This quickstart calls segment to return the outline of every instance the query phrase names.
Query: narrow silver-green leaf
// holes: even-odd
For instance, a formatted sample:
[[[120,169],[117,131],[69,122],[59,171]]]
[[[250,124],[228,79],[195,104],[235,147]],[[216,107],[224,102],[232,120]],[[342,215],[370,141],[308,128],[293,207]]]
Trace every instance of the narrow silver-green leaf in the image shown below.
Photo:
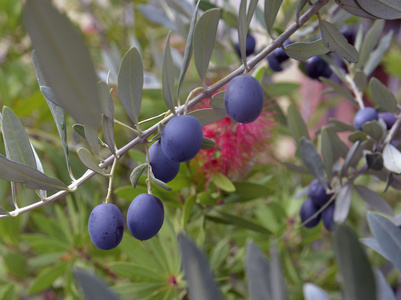
[[[55,104],[51,101],[45,97],[47,103],[51,112],[57,128],[62,144],[64,154],[66,161],[67,167],[70,171],[69,153],[67,141],[66,128],[65,113],[63,108]],[[32,59],[35,72],[39,86],[47,86],[47,82],[44,77],[40,68],[38,60],[35,49],[32,53]]]
[[[357,4],[356,0],[335,0],[338,5],[345,10],[351,14],[355,15],[360,17],[374,19],[378,19],[377,17],[369,13],[362,9],[358,3]]]
[[[331,23],[324,20],[319,21],[323,41],[326,47],[332,51],[334,51],[341,57],[349,61],[354,63],[358,62],[359,58],[359,54],[355,47],[348,43],[346,39],[340,32],[335,25],[331,24]]]
[[[249,5],[246,20],[247,28],[249,28],[249,27],[258,4],[258,1],[260,0],[251,0]]]
[[[54,104],[60,107],[62,107],[62,106],[58,101],[56,97],[56,96],[51,88],[46,86],[40,86],[40,89],[45,98],[49,100]]]
[[[365,65],[363,69],[364,73],[368,76],[373,72],[380,63],[382,60],[383,55],[384,55],[389,48],[390,47],[393,35],[393,31],[390,30],[386,35],[382,37],[378,46],[370,55],[368,60]]]
[[[336,202],[333,219],[335,223],[343,223],[346,219],[349,213],[352,195],[352,186],[350,183],[346,183],[339,191],[336,198]]]
[[[308,0],[297,0],[299,1],[298,4],[297,8],[296,17],[297,23],[299,20],[299,18],[302,10],[308,2]]]
[[[369,87],[372,94],[373,100],[374,102],[382,108],[388,111],[393,112],[397,111],[398,109],[397,102],[395,96],[388,90],[386,86],[381,83],[378,79],[374,78],[372,78],[369,84]]]
[[[79,148],[77,152],[79,158],[84,165],[91,170],[97,173],[102,175],[106,175],[104,171],[104,170],[99,167],[99,163],[92,155],[87,149],[83,148]]]
[[[316,285],[311,283],[305,283],[303,287],[303,292],[305,299],[306,300],[331,300],[331,299],[327,293],[322,289]]]
[[[348,300],[377,300],[376,295],[376,287],[373,272],[364,250],[361,246],[354,232],[344,225],[337,225],[334,231],[334,247],[336,260],[339,266],[345,297]]]
[[[331,144],[328,132],[328,129],[325,127],[323,127],[321,132],[320,143],[320,147],[322,154],[324,165],[325,171],[329,179],[333,176],[332,175],[333,164],[335,160],[335,154]]]
[[[100,125],[101,117],[100,105],[98,91],[96,87],[97,78],[94,67],[88,49],[85,44],[83,37],[77,32],[75,27],[66,16],[53,7],[49,1],[43,0],[33,0],[26,3],[23,15],[25,25],[29,34],[39,62],[41,70],[47,83],[43,85],[51,87],[57,99],[62,105],[64,109],[70,113],[75,120],[91,127],[96,128]]]
[[[225,109],[220,109],[208,108],[206,109],[201,109],[190,112],[189,114],[193,116],[198,119],[202,127],[212,123],[220,120],[228,116],[228,115]]]
[[[309,135],[307,127],[304,120],[303,119],[296,106],[295,105],[291,105],[288,109],[287,116],[288,125],[292,136],[298,145],[302,138],[308,138],[309,140]]]
[[[12,110],[7,107],[3,107],[1,127],[3,132],[3,137],[10,156],[8,157],[12,160],[29,166],[36,169],[37,167],[35,157],[32,149],[31,144],[23,126],[19,119]]]
[[[383,152],[383,163],[385,168],[390,171],[398,174],[401,173],[401,153],[397,148],[390,144],[388,144],[384,147]]]
[[[369,205],[371,207],[379,212],[389,216],[393,216],[394,214],[393,210],[391,206],[385,199],[375,192],[364,186],[360,185],[356,185],[355,188],[356,190],[359,194]]]
[[[362,46],[361,44],[360,51],[360,55],[358,63],[356,64],[356,68],[363,68],[368,60],[373,50],[379,42],[380,36],[383,30],[384,26],[384,20],[378,20],[373,23],[373,24],[369,29],[363,39]]]
[[[91,128],[93,127],[84,126],[84,131],[85,137],[89,145],[95,154],[98,155],[99,153],[99,149],[98,145],[99,145],[98,141],[99,139],[97,133],[97,129]]]
[[[202,81],[203,81],[206,74],[215,42],[217,30],[218,23],[220,18],[221,12],[219,9],[210,9],[202,14],[197,22],[194,33],[194,50],[195,62],[198,73]]]
[[[142,100],[142,94],[144,78],[143,71],[143,64],[142,59],[138,50],[134,46],[125,53],[125,54],[120,65],[118,76],[118,94],[121,102],[126,112],[132,121],[136,124],[138,123]]]
[[[83,291],[86,300],[119,300],[119,297],[115,294],[108,288],[106,284],[97,277],[91,274],[87,273],[80,269],[76,269],[74,272],[74,276],[78,284]]]
[[[362,243],[384,257],[385,258],[390,261],[390,259],[387,255],[381,248],[376,238],[361,238],[360,241]]]
[[[272,32],[274,23],[276,19],[278,12],[282,4],[283,0],[265,0],[264,15],[265,21],[269,35],[272,36]]]
[[[375,213],[368,213],[368,220],[369,226],[380,247],[393,264],[401,271],[401,256],[399,255],[401,252],[401,233],[400,229],[396,226],[389,220],[382,216]]]
[[[31,189],[50,190],[64,190],[68,187],[62,182],[59,179],[51,178],[47,176],[41,172],[31,167],[8,159],[2,155],[0,155],[0,179],[2,179],[14,182],[20,182],[25,183],[26,187]]]
[[[313,143],[309,139],[303,138],[302,138],[300,144],[301,153],[303,160],[305,164],[312,173],[319,181],[326,189],[327,187],[327,182],[324,175],[324,166],[322,160]]]
[[[312,42],[300,42],[287,45],[285,50],[286,54],[292,58],[297,60],[304,61],[312,57],[320,55],[323,55],[331,51],[325,45],[322,39]]]
[[[166,104],[170,111],[175,114],[175,98],[174,73],[174,65],[170,47],[170,32],[169,32],[166,43],[164,51],[163,65],[162,72],[162,84],[163,96]]]
[[[216,147],[216,144],[214,140],[204,137],[203,138],[201,149],[212,149]]]
[[[266,258],[254,242],[249,242],[246,249],[246,270],[247,282],[248,290],[250,295],[253,300],[272,300],[271,290],[270,283],[270,275],[269,264]]]
[[[214,280],[205,254],[197,248],[197,246],[182,233],[178,233],[178,240],[181,252],[184,274],[187,282],[190,295],[192,300],[204,300],[208,299],[219,300],[223,300],[218,288]]]
[[[277,300],[287,300],[288,298],[286,292],[286,285],[282,267],[277,247],[274,246],[270,248],[270,255],[271,259],[270,264],[270,285],[272,289],[271,296],[272,294],[272,299]]]
[[[114,135],[114,123],[113,119],[110,118],[105,115],[103,117],[102,129],[103,127],[103,133],[105,141],[109,148],[112,154],[116,155],[116,147]]]
[[[393,290],[382,273],[381,271],[374,269],[375,283],[376,283],[377,297],[378,300],[396,300]]]
[[[139,165],[132,171],[130,175],[130,179],[131,185],[135,188],[138,181],[141,175],[146,168],[147,167],[147,163],[142,163],[144,164]]]
[[[354,97],[350,91],[342,85],[335,82],[326,78],[322,77],[319,80],[329,86],[333,89],[333,91],[339,95],[340,95],[348,100],[354,104],[357,105],[357,104]]]
[[[158,179],[154,176],[152,172],[151,171],[150,178],[152,181],[154,183],[161,188],[167,191],[172,191],[172,188],[164,182]]]
[[[195,25],[197,21],[198,11],[200,0],[199,0],[197,4],[193,13],[187,38],[186,44],[183,61],[178,81],[176,94],[179,96],[181,87],[192,57],[193,47],[193,37],[194,33]]]
[[[248,32],[248,28],[246,19],[247,1],[248,0],[241,0],[239,8],[238,19],[238,39],[240,52],[241,60],[244,65],[246,65],[246,37]]]
[[[356,0],[362,9],[375,16],[381,19],[392,20],[397,19],[401,19],[401,2],[397,0]]]
[[[102,109],[102,113],[109,118],[113,119],[114,115],[114,106],[110,88],[108,84],[107,83],[103,81],[99,81],[98,84],[99,92],[101,99]]]

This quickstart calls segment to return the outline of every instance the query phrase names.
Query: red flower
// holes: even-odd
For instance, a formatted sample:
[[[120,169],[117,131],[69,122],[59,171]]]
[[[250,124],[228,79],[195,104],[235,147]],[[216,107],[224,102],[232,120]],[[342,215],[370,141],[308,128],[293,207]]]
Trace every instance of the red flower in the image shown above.
[[[276,125],[272,117],[273,113],[267,111],[269,107],[266,107],[258,119],[251,123],[245,124],[241,124],[234,121],[227,117],[221,120],[203,127],[203,133],[205,137],[212,139],[216,142],[216,147],[209,150],[201,150],[199,154],[192,160],[191,165],[196,166],[197,175],[202,176],[206,179],[206,188],[212,176],[212,175],[220,172],[230,178],[235,178],[243,176],[252,168],[252,164],[257,162],[260,158],[258,154],[265,152],[269,147],[267,142],[270,136],[270,127]],[[203,101],[199,108],[205,108],[209,106]]]

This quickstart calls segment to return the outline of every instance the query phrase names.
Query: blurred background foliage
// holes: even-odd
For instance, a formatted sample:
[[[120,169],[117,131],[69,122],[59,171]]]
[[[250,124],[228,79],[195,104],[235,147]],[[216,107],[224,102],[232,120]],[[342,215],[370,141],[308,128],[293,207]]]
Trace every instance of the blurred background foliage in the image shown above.
[[[152,191],[165,203],[166,213],[165,224],[157,237],[142,243],[126,233],[120,246],[110,251],[99,250],[90,241],[87,229],[87,223],[90,211],[105,198],[107,190],[107,179],[97,176],[80,187],[78,191],[51,205],[23,214],[19,217],[0,220],[0,299],[83,299],[73,278],[73,270],[79,267],[101,276],[123,299],[187,299],[176,237],[178,232],[185,231],[206,253],[224,299],[248,299],[244,268],[245,246],[248,240],[253,240],[266,255],[277,238],[286,236],[277,243],[283,267],[290,299],[303,299],[302,289],[304,282],[312,282],[324,288],[335,299],[340,299],[341,295],[330,233],[320,225],[313,229],[295,229],[301,224],[298,214],[302,201],[295,196],[314,179],[312,175],[295,172],[283,162],[295,162],[294,148],[282,110],[292,103],[299,106],[311,128],[326,118],[327,110],[336,107],[340,100],[327,94],[324,101],[318,96],[301,92],[301,86],[321,85],[310,81],[294,67],[285,75],[275,75],[263,63],[259,72],[264,78],[267,103],[264,116],[268,128],[264,135],[254,140],[254,150],[242,164],[242,170],[227,175],[224,170],[213,170],[213,174],[204,169],[205,161],[182,164],[179,175],[170,184],[173,192],[167,192],[155,186]],[[145,69],[149,74],[149,86],[160,84],[163,52],[169,25],[164,17],[158,19],[163,25],[151,22],[138,7],[157,1],[73,0],[53,1],[82,30],[101,78],[110,70],[110,81],[114,80],[122,56],[133,44],[141,50]],[[0,100],[2,105],[8,106],[20,117],[44,165],[47,174],[69,182],[62,149],[51,114],[37,84],[31,60],[31,46],[21,21],[22,1],[0,0]],[[119,206],[124,216],[132,199],[137,195],[146,191],[145,178],[141,178],[136,189],[132,189],[129,180],[130,173],[135,166],[145,162],[144,148],[138,147],[121,160],[116,169],[112,202]],[[234,50],[236,30],[226,26],[220,28],[207,79],[212,84],[241,63]],[[392,91],[399,95],[399,80],[401,76],[401,53],[399,41],[395,40],[384,58],[379,71],[392,82]],[[178,65],[185,48],[185,35],[188,29],[191,12],[183,3],[179,17],[182,27],[175,27],[171,42]],[[368,235],[365,202],[355,195],[347,222],[360,237]],[[144,91],[141,119],[145,119],[166,111],[161,90],[152,88]],[[390,284],[397,290],[399,285],[399,274],[384,258],[369,250],[369,259],[375,267],[382,269]],[[291,20],[298,1],[285,0],[275,30],[279,34]],[[192,63],[181,94],[186,96],[192,89],[201,85]],[[258,38],[258,48],[268,45],[270,40],[255,17],[251,26]],[[33,203],[34,193],[17,184],[17,197],[21,206]],[[67,123],[70,152],[74,152],[84,141],[70,129],[73,122],[70,118]],[[123,127],[115,125],[116,146],[122,146],[134,136]],[[396,213],[401,211],[399,203],[400,192],[391,188],[383,197],[391,203]],[[12,197],[8,182],[0,181],[0,202],[5,208]],[[116,119],[126,124],[130,123],[114,92]],[[71,155],[73,173],[79,177],[86,170],[75,155]],[[237,6],[225,7],[225,22],[235,19]],[[379,190],[384,188],[383,183],[371,182],[371,177],[365,176],[358,183],[366,185],[379,185]],[[177,13],[174,7],[159,7],[167,13]],[[315,111],[307,113],[311,103],[320,105]],[[350,23],[359,20],[351,17]]]

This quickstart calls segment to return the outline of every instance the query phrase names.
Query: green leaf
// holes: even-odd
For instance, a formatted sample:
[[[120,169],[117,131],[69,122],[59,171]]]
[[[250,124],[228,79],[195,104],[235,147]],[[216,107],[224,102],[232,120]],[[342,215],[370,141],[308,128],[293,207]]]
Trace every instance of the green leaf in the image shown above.
[[[117,274],[134,282],[162,282],[166,279],[164,275],[154,269],[143,266],[136,263],[122,262],[114,262],[109,265],[111,270],[117,273]]]
[[[212,180],[215,185],[219,188],[227,192],[235,192],[235,187],[231,180],[223,174],[219,172],[217,173],[212,175]]]
[[[104,176],[106,175],[103,169],[99,167],[99,163],[98,162],[87,149],[80,147],[77,151],[78,156],[81,161],[86,167],[95,172]]]
[[[269,267],[269,264],[266,258],[255,243],[251,241],[247,244],[246,253],[246,271],[248,290],[250,295],[253,300],[269,300],[273,299],[271,295],[271,290],[270,283],[271,279]]]
[[[4,105],[2,113],[1,125],[5,146],[9,155],[8,157],[12,160],[29,166],[36,169],[37,167],[35,158],[33,150],[31,144],[23,126],[19,119],[12,110],[5,106]]]
[[[334,51],[341,57],[349,61],[354,63],[358,62],[359,54],[355,47],[348,43],[345,37],[339,31],[336,26],[324,20],[319,21],[323,41],[326,47],[332,51]]]
[[[394,112],[398,111],[398,108],[396,99],[394,95],[388,90],[386,86],[381,83],[378,79],[374,78],[370,79],[369,87],[372,94],[373,101],[382,108],[386,110],[387,111]]]
[[[23,182],[27,188],[33,189],[48,190],[64,190],[68,187],[62,182],[59,179],[51,178],[47,176],[41,172],[31,167],[8,159],[2,155],[0,155],[0,179],[2,179],[14,182]]]
[[[134,189],[135,188],[141,175],[143,172],[147,167],[147,163],[143,163],[143,164],[137,166],[132,172],[130,176],[130,180],[131,184],[132,185]]]
[[[331,51],[327,48],[322,39],[318,40],[313,42],[300,42],[291,44],[286,46],[284,50],[286,54],[292,58],[297,60],[304,61],[312,57],[320,55],[323,55]]]
[[[401,19],[401,3],[396,0],[356,0],[362,9],[371,14],[381,19],[392,20]]]
[[[170,47],[170,36],[171,32],[169,32],[166,43],[164,51],[163,65],[162,72],[162,84],[163,96],[166,104],[170,111],[175,115],[175,102],[176,94],[175,96],[174,77],[174,67],[173,60]]]
[[[85,296],[85,300],[118,300],[119,298],[108,288],[106,284],[97,277],[84,271],[80,269],[76,269],[74,272],[74,276],[78,284],[81,288]]]
[[[362,9],[356,1],[357,0],[336,0],[336,3],[345,10],[351,14],[361,17],[366,18],[374,19],[378,19],[377,17],[369,13]]]
[[[27,292],[30,294],[35,294],[44,290],[52,286],[52,285],[56,279],[64,274],[66,270],[68,262],[64,262],[60,261],[57,265],[46,268],[41,271],[35,278],[31,284]]]
[[[303,138],[300,143],[302,157],[305,164],[314,176],[319,180],[320,184],[326,188],[327,188],[327,182],[324,175],[324,166],[321,158],[314,145],[310,140]]]
[[[361,246],[354,232],[344,225],[337,225],[334,231],[334,247],[336,260],[339,266],[340,272],[342,278],[344,294],[347,300],[358,300],[362,299],[371,300],[376,300],[376,294],[375,281],[372,268],[371,267],[364,250]]]
[[[394,214],[393,210],[391,206],[385,199],[375,192],[364,186],[360,185],[355,185],[356,190],[362,198],[370,207],[384,214],[389,216],[393,216]]]
[[[193,13],[187,38],[183,61],[181,68],[177,86],[177,93],[176,91],[177,96],[179,96],[181,87],[186,74],[188,68],[192,57],[193,47],[193,37],[194,33],[195,25],[197,21],[198,9],[199,6],[201,1],[199,0],[197,4]]]
[[[278,12],[282,4],[283,0],[265,0],[264,12],[264,16],[267,29],[268,32],[271,37],[274,23],[276,19]]]
[[[218,22],[220,18],[221,13],[219,9],[210,9],[202,14],[197,22],[194,33],[194,50],[195,62],[198,73],[201,80],[203,81],[206,74],[213,49],[215,42],[217,30]]]
[[[189,113],[189,115],[191,115],[198,119],[202,127],[207,125],[218,121],[226,117],[228,117],[228,115],[225,109],[221,109],[208,108],[204,109],[195,110]]]
[[[86,140],[87,139],[85,133],[85,126],[81,124],[75,124],[72,126],[74,131],[81,137]],[[100,138],[98,138],[98,142],[99,144],[103,144],[103,143]]]
[[[204,137],[203,138],[201,149],[212,149],[216,147],[216,144],[214,140]]]
[[[182,228],[186,228],[193,208],[196,200],[196,197],[194,196],[190,196],[192,197],[188,197],[185,201],[182,216]]]
[[[295,105],[291,105],[288,109],[287,116],[287,120],[290,131],[292,136],[296,142],[298,144],[299,144],[302,138],[308,138],[309,140],[309,135],[307,127],[303,119]]]
[[[377,253],[381,255],[389,261],[390,261],[390,259],[384,251],[383,251],[378,243],[377,239],[373,238],[361,238],[360,241],[362,243],[366,246],[377,252]]]
[[[349,213],[352,195],[352,187],[351,183],[346,183],[345,185],[341,187],[338,193],[337,192],[336,203],[333,218],[335,223],[344,223]]]
[[[244,200],[250,200],[262,197],[267,197],[273,194],[275,192],[272,188],[265,185],[255,183],[247,182],[236,182],[234,183],[235,189],[235,194],[240,196]]]
[[[247,1],[248,0],[241,0],[239,7],[238,20],[238,38],[240,53],[242,64],[246,65],[247,62],[246,57],[246,37],[248,32],[248,28],[246,19]]]
[[[225,91],[222,91],[217,93],[212,96],[210,102],[209,100],[209,104],[212,108],[219,109],[225,109],[224,97]]]
[[[316,285],[312,283],[305,283],[303,287],[303,292],[305,299],[306,300],[331,300],[331,299],[327,293],[322,289]]]
[[[387,144],[384,148],[382,153],[384,166],[386,169],[390,171],[398,174],[401,173],[401,153],[397,148],[390,144]]]
[[[77,32],[75,27],[64,14],[62,14],[47,1],[43,0],[33,0],[26,3],[23,15],[25,25],[30,36],[44,78],[47,84],[44,85],[51,87],[58,101],[62,104],[63,108],[71,114],[76,121],[87,125],[91,127],[96,128],[100,125],[101,109],[97,86],[97,79],[94,67],[87,47],[86,46],[82,35]]]
[[[1,291],[0,295],[0,299],[7,300],[14,300],[18,298],[16,298],[15,289],[15,285],[14,283],[10,283],[4,287]]]
[[[64,109],[61,107],[56,105],[51,101],[45,97],[47,103],[51,112],[57,128],[59,135],[61,139],[64,155],[66,160],[67,168],[70,169],[69,158],[69,154],[67,141],[66,130],[66,125]],[[35,49],[32,53],[32,59],[34,68],[39,85],[40,86],[46,86],[47,83],[44,77],[40,68],[38,60]]]
[[[396,226],[389,220],[384,217],[379,215],[375,213],[369,212],[368,215],[368,221],[370,229],[377,241],[380,248],[394,265],[399,270],[401,270],[401,258],[399,254],[401,250],[401,233],[400,229]]]
[[[203,300],[208,299],[219,300],[223,299],[215,282],[212,274],[205,254],[197,248],[197,246],[182,233],[178,233],[178,239],[181,252],[183,268],[185,277],[188,284],[188,289],[192,300]]]
[[[121,62],[118,74],[118,94],[121,102],[126,112],[132,121],[136,124],[138,123],[142,100],[142,93],[144,77],[143,72],[143,64],[142,59],[138,50],[134,47],[131,47],[125,54]]]
[[[333,162],[334,163],[336,159],[334,155],[335,155],[336,152],[332,148],[328,131],[330,131],[325,127],[323,127],[321,132],[320,145],[321,150],[322,154],[322,159],[323,157],[325,171],[329,179],[330,178],[332,177]]]
[[[266,235],[270,235],[271,231],[265,227],[250,221],[244,218],[243,218],[230,214],[221,211],[217,211],[221,218],[224,223],[229,224],[230,224],[243,228],[253,231],[261,233]]]
[[[300,15],[302,10],[308,2],[308,0],[297,0],[299,1],[298,4],[297,9],[296,16],[297,24],[299,21]]]

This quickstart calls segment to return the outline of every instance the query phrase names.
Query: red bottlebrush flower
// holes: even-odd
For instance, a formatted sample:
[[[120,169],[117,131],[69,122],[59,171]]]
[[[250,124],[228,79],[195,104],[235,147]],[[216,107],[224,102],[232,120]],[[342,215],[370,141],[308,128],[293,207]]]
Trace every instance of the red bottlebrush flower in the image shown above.
[[[205,177],[207,186],[213,174],[221,173],[230,178],[234,178],[244,176],[250,169],[253,163],[259,159],[258,154],[265,152],[269,147],[267,142],[271,132],[270,127],[276,125],[272,117],[273,112],[267,111],[268,107],[266,107],[258,119],[251,123],[245,124],[241,124],[234,121],[228,117],[203,127],[203,132],[204,136],[213,140],[216,142],[216,148],[205,150],[201,150],[197,156],[191,161],[191,165],[196,166],[197,175]],[[205,102],[201,102],[197,109],[209,107]]]

